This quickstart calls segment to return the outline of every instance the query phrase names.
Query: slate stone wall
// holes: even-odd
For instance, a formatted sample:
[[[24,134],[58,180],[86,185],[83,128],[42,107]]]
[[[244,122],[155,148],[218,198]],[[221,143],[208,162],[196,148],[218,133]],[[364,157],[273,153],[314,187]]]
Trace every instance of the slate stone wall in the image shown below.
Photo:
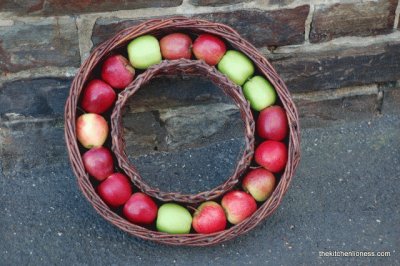
[[[339,1],[335,0],[324,1],[288,0],[283,1],[267,0],[240,1],[212,0],[128,1],[117,0],[107,1],[92,0],[86,1],[37,0],[3,0],[0,4],[0,130],[25,123],[53,120],[62,121],[63,108],[71,80],[82,62],[94,47],[124,28],[151,18],[178,15],[201,18],[230,25],[254,45],[269,59],[286,82],[298,106],[303,127],[319,127],[338,121],[371,118],[383,112],[393,113],[399,110],[400,60],[399,0],[358,1],[354,0]],[[143,132],[129,132],[133,139],[142,144],[139,148],[167,150],[171,148],[203,145],[202,138],[220,141],[230,138],[241,138],[242,131],[237,125],[238,111],[213,85],[202,80],[196,82],[176,81],[178,89],[169,83],[160,81],[131,104],[127,121],[143,124]],[[196,135],[190,145],[180,135],[184,133]],[[158,85],[166,87],[161,96],[153,89]],[[209,125],[207,130],[197,130],[198,125]],[[185,86],[191,86],[190,91],[178,90]],[[207,110],[216,116],[204,115]]]

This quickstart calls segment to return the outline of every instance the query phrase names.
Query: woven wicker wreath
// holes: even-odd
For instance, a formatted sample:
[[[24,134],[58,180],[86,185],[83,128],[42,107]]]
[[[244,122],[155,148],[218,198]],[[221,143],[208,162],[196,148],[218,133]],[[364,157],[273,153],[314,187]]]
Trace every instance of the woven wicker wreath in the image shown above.
[[[162,243],[175,245],[202,246],[210,245],[222,242],[249,231],[274,211],[280,203],[289,185],[300,158],[300,142],[298,118],[297,111],[286,86],[269,62],[249,43],[240,37],[238,33],[226,25],[182,17],[150,20],[139,25],[128,28],[118,33],[112,38],[98,46],[81,66],[73,81],[65,108],[65,136],[70,160],[79,185],[83,193],[100,215],[119,228],[133,235],[146,239]],[[244,54],[254,63],[256,74],[265,77],[273,86],[279,99],[279,103],[285,110],[288,122],[289,132],[285,142],[288,150],[286,166],[282,172],[276,174],[278,182],[272,194],[266,201],[259,203],[256,211],[246,219],[236,225],[228,224],[225,230],[209,234],[198,234],[193,229],[187,234],[172,234],[156,231],[153,226],[145,226],[137,225],[129,221],[121,214],[105,203],[95,190],[98,183],[87,173],[81,156],[88,150],[82,147],[77,140],[76,125],[77,118],[82,112],[80,105],[81,95],[90,80],[96,78],[96,71],[105,59],[115,52],[126,47],[128,43],[138,37],[145,35],[152,35],[159,39],[168,34],[175,32],[188,32],[193,36],[205,33],[211,34],[223,40],[229,49],[235,50]],[[109,121],[111,142],[107,148],[112,150],[115,160],[115,172],[120,172],[129,177],[134,192],[140,191],[155,199],[159,202],[173,202],[185,207],[191,212],[203,202],[211,200],[219,202],[224,195],[234,189],[240,189],[240,183],[245,175],[250,171],[250,164],[253,158],[255,146],[255,124],[253,116],[258,113],[251,109],[249,103],[243,95],[242,89],[214,67],[207,64],[201,60],[177,59],[179,60],[164,60],[142,71],[124,90],[120,91]],[[223,91],[227,96],[231,97],[239,109],[244,124],[245,148],[237,164],[233,174],[222,184],[210,190],[193,195],[161,191],[148,185],[143,179],[133,164],[129,161],[125,151],[125,142],[123,137],[122,110],[128,99],[136,93],[139,88],[155,77],[175,74],[194,75],[200,75],[209,79]]]

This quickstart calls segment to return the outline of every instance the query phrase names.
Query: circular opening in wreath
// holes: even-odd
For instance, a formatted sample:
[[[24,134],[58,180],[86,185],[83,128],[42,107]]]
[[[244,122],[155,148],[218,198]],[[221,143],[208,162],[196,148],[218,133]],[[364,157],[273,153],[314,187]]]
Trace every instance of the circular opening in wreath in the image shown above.
[[[122,119],[126,146],[125,150],[130,162],[135,165],[144,180],[152,187],[157,188],[165,192],[179,192],[187,194],[193,194],[209,190],[223,183],[232,173],[245,148],[244,131],[239,109],[231,98],[226,95],[212,82],[205,77],[177,75],[173,76],[156,77],[140,88],[138,92],[128,99],[123,112]]]
[[[112,147],[120,167],[140,190],[160,200],[196,203],[217,198],[231,189],[239,182],[239,178],[250,164],[254,148],[254,123],[250,108],[239,87],[215,69],[201,61],[187,60],[165,61],[148,69],[120,94],[112,115]]]

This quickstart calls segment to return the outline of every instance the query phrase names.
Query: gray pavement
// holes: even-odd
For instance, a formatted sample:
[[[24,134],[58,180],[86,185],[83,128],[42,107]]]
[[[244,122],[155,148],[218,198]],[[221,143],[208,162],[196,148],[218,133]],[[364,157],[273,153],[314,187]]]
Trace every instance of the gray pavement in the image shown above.
[[[195,248],[165,246],[142,240],[124,233],[101,218],[94,210],[79,190],[68,160],[63,137],[63,122],[54,120],[31,123],[13,124],[2,128],[0,152],[0,253],[0,265],[190,265],[393,265],[400,265],[400,192],[400,115],[384,115],[368,120],[332,124],[322,127],[309,127],[302,130],[302,160],[290,187],[282,203],[275,213],[247,234],[213,247]],[[319,257],[319,251],[390,251],[391,257]],[[222,153],[234,148],[234,142],[228,141],[205,152],[209,156],[213,156],[212,151]],[[194,172],[202,166],[191,163]],[[185,179],[189,188],[193,184],[191,179]],[[225,164],[227,172],[231,165]]]

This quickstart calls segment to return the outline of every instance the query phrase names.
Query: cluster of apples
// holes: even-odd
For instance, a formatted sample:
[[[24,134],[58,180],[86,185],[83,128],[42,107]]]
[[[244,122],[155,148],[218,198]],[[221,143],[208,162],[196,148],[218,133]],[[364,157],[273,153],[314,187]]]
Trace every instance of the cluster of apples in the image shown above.
[[[270,197],[276,185],[275,174],[282,173],[287,161],[287,149],[284,143],[288,133],[288,123],[284,109],[278,105],[274,105],[277,100],[275,89],[265,78],[259,75],[254,76],[255,68],[251,60],[244,54],[235,50],[228,50],[224,42],[216,36],[209,34],[200,34],[193,43],[189,35],[181,33],[170,33],[159,40],[151,35],[140,36],[131,41],[127,46],[128,59],[121,55],[112,55],[103,62],[101,70],[101,79],[92,79],[82,91],[81,106],[85,113],[78,117],[76,124],[77,139],[86,150],[82,157],[84,166],[89,175],[98,183],[96,190],[101,199],[111,208],[120,209],[125,217],[132,223],[146,226],[155,224],[158,231],[174,234],[190,233],[192,227],[196,233],[208,234],[224,230],[228,222],[234,225],[241,222],[253,214],[257,209],[257,202],[263,202]],[[109,127],[103,114],[111,109],[116,100],[117,93],[127,87],[135,79],[135,70],[144,70],[153,65],[160,63],[162,59],[173,60],[184,58],[189,59],[194,57],[218,69],[236,84],[242,86],[244,95],[258,116],[256,126],[258,136],[262,139],[255,152],[255,161],[259,166],[247,173],[242,182],[242,189],[235,189],[225,194],[222,198],[220,204],[214,201],[207,201],[199,205],[192,216],[188,209],[176,203],[165,203],[160,206],[149,196],[141,192],[133,193],[132,184],[126,175],[115,171],[113,155],[104,144],[109,134]]]

